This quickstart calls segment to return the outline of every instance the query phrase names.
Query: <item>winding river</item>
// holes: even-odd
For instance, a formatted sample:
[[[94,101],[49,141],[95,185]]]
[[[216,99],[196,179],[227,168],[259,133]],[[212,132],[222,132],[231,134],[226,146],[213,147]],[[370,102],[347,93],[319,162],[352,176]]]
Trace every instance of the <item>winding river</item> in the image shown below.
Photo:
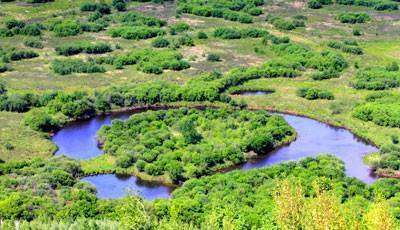
[[[298,135],[297,139],[288,145],[277,149],[266,156],[251,160],[238,168],[245,170],[268,166],[291,160],[298,160],[303,158],[325,153],[333,154],[344,161],[347,175],[358,178],[367,183],[371,183],[377,179],[371,172],[368,166],[362,163],[362,158],[364,154],[377,151],[377,148],[359,139],[346,129],[334,127],[312,119],[304,117],[286,114],[276,113],[283,116],[288,123],[297,131]],[[55,155],[62,154],[75,159],[88,159],[103,153],[97,144],[96,134],[102,125],[110,124],[113,119],[119,119],[124,120],[136,112],[130,111],[106,115],[98,116],[91,119],[74,122],[65,127],[55,134],[52,139],[59,148]],[[133,176],[122,176],[110,174],[83,177],[82,180],[92,183],[97,189],[97,196],[101,198],[115,198],[124,196],[128,190],[139,193],[143,197],[148,200],[152,200],[156,198],[168,198],[172,190],[170,187],[154,183],[146,182]]]

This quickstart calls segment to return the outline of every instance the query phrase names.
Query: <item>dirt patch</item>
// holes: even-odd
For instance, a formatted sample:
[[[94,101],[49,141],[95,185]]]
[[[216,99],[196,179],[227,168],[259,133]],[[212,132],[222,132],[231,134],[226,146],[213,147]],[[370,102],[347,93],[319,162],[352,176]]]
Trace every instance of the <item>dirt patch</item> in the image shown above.
[[[305,5],[306,3],[302,1],[296,1],[292,3],[292,7],[296,9],[304,9],[305,7]]]
[[[198,46],[194,46],[196,47],[189,47],[182,50],[182,55],[187,59],[194,59],[193,62],[198,62],[206,60],[206,53],[208,52],[206,48],[204,47]]]
[[[188,17],[183,17],[179,19],[178,19],[175,17],[170,17],[168,20],[168,24],[173,24],[178,22],[182,22],[182,21],[186,23],[191,26],[196,26],[204,24],[205,22],[204,20],[196,19]]]

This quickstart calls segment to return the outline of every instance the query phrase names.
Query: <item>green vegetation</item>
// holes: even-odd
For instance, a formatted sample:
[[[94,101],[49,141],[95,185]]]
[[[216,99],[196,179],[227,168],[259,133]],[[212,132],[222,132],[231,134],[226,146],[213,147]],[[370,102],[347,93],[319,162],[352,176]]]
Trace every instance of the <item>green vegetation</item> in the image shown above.
[[[105,68],[93,62],[85,62],[81,60],[75,59],[64,59],[62,60],[57,60],[53,61],[51,68],[54,72],[61,75],[65,75],[73,73],[89,73],[106,72]]]
[[[294,19],[296,20],[287,20],[283,18],[271,15],[269,15],[266,19],[267,21],[273,25],[274,25],[274,27],[280,30],[293,30],[299,27],[305,27],[305,22],[302,20]]]
[[[338,49],[346,53],[349,53],[357,55],[361,55],[364,53],[363,49],[359,47],[357,43],[352,41],[346,41],[342,42],[334,41],[329,41],[328,44],[329,47],[336,49]]]
[[[308,7],[312,9],[319,9],[323,7],[325,5],[329,5],[334,3],[342,5],[351,5],[358,6],[371,7],[375,10],[379,11],[390,10],[398,10],[398,4],[394,2],[385,0],[384,1],[378,0],[334,0],[336,1],[328,0],[312,0],[308,2]]]
[[[253,151],[259,154],[269,152],[272,148],[287,142],[294,136],[294,131],[282,118],[275,116],[269,116],[267,112],[232,111],[221,109],[208,109],[204,111],[183,109],[152,112],[147,112],[131,116],[127,121],[113,121],[112,126],[104,126],[100,131],[98,136],[103,146],[105,153],[117,156],[116,165],[125,169],[134,165],[138,171],[142,171],[152,176],[167,175],[172,181],[177,182],[191,178],[196,178],[223,168],[243,163],[248,157],[246,152]]]
[[[341,12],[343,13],[339,13],[336,17],[336,19],[343,23],[351,23],[349,24],[363,23],[367,22],[371,20],[370,16],[367,13],[363,12],[355,12],[357,13],[349,12]]]
[[[112,51],[111,47],[108,44],[104,43],[93,43],[93,44],[86,42],[75,42],[73,43],[69,43],[60,45],[55,48],[57,54],[66,56],[70,56],[81,53],[94,54],[101,54],[105,53],[110,52]]]
[[[386,69],[382,68],[370,68],[362,70],[357,73],[356,81],[353,83],[353,87],[357,89],[378,90],[383,90],[387,89],[396,88],[400,86],[400,77],[398,69],[395,63],[393,66],[389,66]]]
[[[331,92],[324,90],[316,88],[301,88],[297,91],[297,95],[300,97],[302,97],[308,100],[324,99],[328,100],[332,100],[334,99],[334,95]]]
[[[198,0],[184,0],[178,2],[178,6],[177,13],[184,13],[207,17],[224,18],[222,19],[233,21],[237,21],[241,23],[252,23],[253,21],[252,15],[258,15],[262,14],[262,10],[257,7],[264,4],[264,0],[258,0],[252,1],[248,0],[239,2],[231,0],[214,0],[210,1]]]
[[[361,120],[366,121],[371,121],[378,125],[383,126],[396,127],[400,127],[400,112],[399,101],[400,95],[394,95],[387,93],[376,93],[378,94],[373,94],[368,97],[367,98],[366,102],[354,108],[353,116]]]

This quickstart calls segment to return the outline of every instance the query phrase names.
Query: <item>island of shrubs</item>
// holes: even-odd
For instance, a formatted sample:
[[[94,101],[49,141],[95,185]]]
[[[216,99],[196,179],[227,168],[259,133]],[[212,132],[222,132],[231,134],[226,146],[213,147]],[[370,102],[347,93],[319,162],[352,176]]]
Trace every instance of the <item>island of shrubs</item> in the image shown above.
[[[157,48],[164,48],[169,47],[175,49],[179,48],[182,46],[194,46],[194,41],[192,37],[190,35],[184,34],[184,35],[172,38],[173,39],[168,39],[164,37],[158,37],[154,39],[151,43],[152,47]]]
[[[385,68],[379,67],[374,67],[362,70],[357,73],[355,82],[352,83],[352,86],[357,89],[378,90],[383,90],[387,89],[396,88],[400,86],[400,75],[399,68],[397,64],[398,63],[394,63]]]
[[[288,20],[284,18],[272,15],[268,15],[266,19],[266,21],[268,21],[270,23],[276,28],[280,30],[293,30],[299,27],[305,27],[305,23],[304,20],[295,19],[293,20]]]
[[[366,121],[371,121],[380,126],[395,127],[400,128],[400,96],[396,94],[392,94],[383,92],[381,93],[376,93],[371,95],[367,97],[366,102],[362,104],[355,107],[353,112],[353,116],[361,120]]]
[[[357,42],[355,41],[353,41],[349,40],[351,41],[346,41],[342,42],[338,41],[329,41],[327,45],[332,48],[341,50],[342,51],[346,53],[349,53],[357,55],[361,55],[364,53],[363,49],[359,47]]]
[[[9,63],[12,61],[18,61],[24,59],[30,59],[35,58],[39,56],[39,54],[32,50],[18,50],[15,48],[7,49],[7,50],[0,47],[0,73],[5,72],[11,69],[7,63]]]
[[[10,19],[5,22],[5,26],[4,28],[0,28],[0,37],[11,37],[15,35],[36,36],[40,36],[42,33],[43,28],[44,30],[44,26],[40,24],[34,23],[27,24],[26,22],[14,19]]]
[[[152,176],[166,176],[175,183],[191,178],[196,178],[214,172],[219,169],[243,163],[248,157],[246,153],[252,151],[259,153],[264,153],[279,145],[288,141],[294,134],[294,130],[288,125],[284,119],[278,116],[270,116],[266,111],[257,111],[217,109],[196,110],[185,109],[158,111],[151,111],[133,115],[126,121],[113,121],[112,126],[104,126],[97,134],[106,154],[116,155],[116,167],[128,168],[133,166],[139,171]]]
[[[336,19],[343,23],[351,23],[349,24],[363,23],[367,22],[371,20],[370,16],[367,13],[363,12],[341,12],[343,13],[339,13],[336,17]]]
[[[309,88],[305,87],[297,90],[297,95],[300,97],[302,97],[308,100],[315,100],[320,99],[333,100],[334,98],[334,94],[329,91],[321,89],[311,87]]]
[[[59,60],[54,60],[51,65],[51,69],[56,73],[62,75],[66,75],[74,73],[102,73],[106,71],[106,69],[102,66],[92,61],[85,61],[78,59],[61,59]]]
[[[78,20],[64,19],[65,20],[59,19],[54,19],[49,22],[48,28],[49,30],[54,32],[55,36],[60,37],[74,36],[79,34],[83,32],[98,32],[103,30],[108,26],[107,22],[100,20],[98,20],[94,22],[82,22]]]
[[[255,38],[264,37],[270,34],[266,30],[254,28],[248,28],[240,29],[234,28],[220,27],[215,29],[213,33],[214,37],[225,39],[232,39],[251,38]]]
[[[385,0],[312,0],[308,1],[308,7],[312,9],[317,9],[321,8],[325,5],[329,5],[334,3],[342,5],[350,5],[361,6],[370,7],[378,11],[389,10],[398,10],[399,8],[397,3],[391,1]]]
[[[237,21],[243,23],[252,23],[253,21],[252,15],[257,16],[263,13],[262,9],[257,7],[264,4],[264,0],[243,1],[223,0],[213,0],[209,1],[201,0],[184,0],[178,2],[177,13],[186,13],[200,16],[209,17],[221,18],[232,21]]]
[[[100,57],[95,59],[95,62],[99,64],[111,64],[120,69],[127,65],[136,65],[137,69],[145,73],[154,74],[160,74],[167,69],[171,70],[178,71],[189,68],[191,66],[187,61],[183,60],[183,56],[177,52],[173,50],[168,49],[162,50],[155,50],[145,48],[147,49],[140,49],[134,50],[127,54],[123,54],[115,56],[105,57]]]
[[[100,43],[80,42],[74,42],[72,43],[66,43],[59,45],[55,47],[55,51],[60,55],[69,56],[75,55],[80,53],[95,54],[101,54],[113,51],[109,44],[104,43]]]
[[[387,177],[392,177],[397,175],[400,170],[400,159],[399,161],[400,152],[399,141],[397,137],[396,137],[392,139],[392,142],[394,143],[386,145],[381,148],[378,154],[378,159],[372,162],[371,162],[376,174],[380,176]]]

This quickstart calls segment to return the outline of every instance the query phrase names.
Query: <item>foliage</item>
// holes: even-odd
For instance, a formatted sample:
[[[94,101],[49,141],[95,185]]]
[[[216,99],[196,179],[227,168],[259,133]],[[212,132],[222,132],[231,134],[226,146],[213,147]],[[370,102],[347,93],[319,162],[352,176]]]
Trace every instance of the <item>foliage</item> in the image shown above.
[[[335,49],[339,49],[346,53],[349,53],[357,55],[361,55],[364,53],[362,48],[358,47],[358,44],[356,43],[343,42],[333,41],[329,41],[328,44],[328,46]]]
[[[109,30],[109,34],[113,37],[121,37],[125,39],[134,40],[145,39],[152,38],[158,36],[165,35],[165,31],[157,27],[139,26],[130,27],[126,26],[122,26],[124,27],[118,27],[112,28]]]
[[[354,117],[364,121],[371,121],[380,126],[396,127],[400,127],[400,116],[399,97],[398,95],[377,93],[379,94],[374,94],[370,96],[366,102],[362,104],[355,107],[353,111],[353,115]]]
[[[352,24],[359,23],[363,23],[367,22],[371,20],[370,16],[367,13],[363,12],[340,12],[336,17],[336,19],[343,23],[348,23]]]
[[[44,48],[44,47],[41,41],[37,39],[29,38],[30,39],[25,39],[24,41],[24,45],[28,47],[40,49]]]
[[[297,91],[297,95],[300,97],[302,97],[308,100],[324,99],[328,100],[332,100],[334,99],[334,95],[330,92],[329,91],[316,88],[308,88],[304,87],[306,88],[301,88]]]
[[[79,42],[75,42],[73,43],[66,43],[59,45],[55,47],[55,51],[60,55],[69,56],[81,53],[96,54],[101,54],[109,52],[113,51],[112,50],[109,44],[103,43],[99,43]]]
[[[156,48],[164,48],[169,46],[170,44],[170,43],[166,38],[160,37],[155,38],[152,42],[152,46]]]
[[[52,62],[51,69],[56,73],[62,75],[67,75],[73,73],[87,73],[106,72],[105,68],[93,62],[87,62],[77,59],[65,59],[61,60],[55,60]]]
[[[214,53],[209,53],[207,56],[207,61],[214,62],[220,62],[221,60],[221,58],[218,54]]]
[[[296,20],[288,20],[277,16],[267,15],[269,16],[265,19],[275,27],[280,30],[293,30],[299,27],[305,27],[305,22],[302,20],[294,19]]]
[[[390,72],[386,69],[382,68],[371,68],[359,71],[356,76],[356,81],[351,85],[356,89],[379,90],[383,90],[387,89],[396,88],[400,86],[400,79],[399,70],[396,71],[396,66],[389,68]]]
[[[227,39],[231,39],[250,38],[257,38],[265,36],[269,34],[268,31],[262,29],[252,28],[248,28],[240,29],[232,28],[220,27],[215,29],[213,35],[218,38]]]
[[[131,116],[126,122],[114,121],[112,125],[103,127],[98,135],[106,153],[114,155],[118,158],[127,154],[132,155],[135,160],[142,160],[146,162],[144,168],[146,173],[155,176],[166,174],[175,182],[211,173],[220,168],[235,165],[246,161],[246,151],[254,151],[258,153],[263,153],[284,142],[295,133],[282,118],[275,116],[270,116],[265,112],[233,111],[210,109],[203,111],[182,109],[165,111],[147,112]],[[131,135],[137,137],[132,140]],[[260,126],[255,126],[255,121]]]
[[[244,1],[224,0],[223,1],[219,0],[206,1],[202,0],[186,0],[184,1],[179,1],[178,6],[177,13],[185,13],[192,14],[200,16],[209,17],[221,18],[232,21],[237,21],[243,23],[252,23],[253,19],[251,15],[260,15],[263,11],[257,7],[264,4],[264,0],[258,0],[252,1],[248,0]]]

